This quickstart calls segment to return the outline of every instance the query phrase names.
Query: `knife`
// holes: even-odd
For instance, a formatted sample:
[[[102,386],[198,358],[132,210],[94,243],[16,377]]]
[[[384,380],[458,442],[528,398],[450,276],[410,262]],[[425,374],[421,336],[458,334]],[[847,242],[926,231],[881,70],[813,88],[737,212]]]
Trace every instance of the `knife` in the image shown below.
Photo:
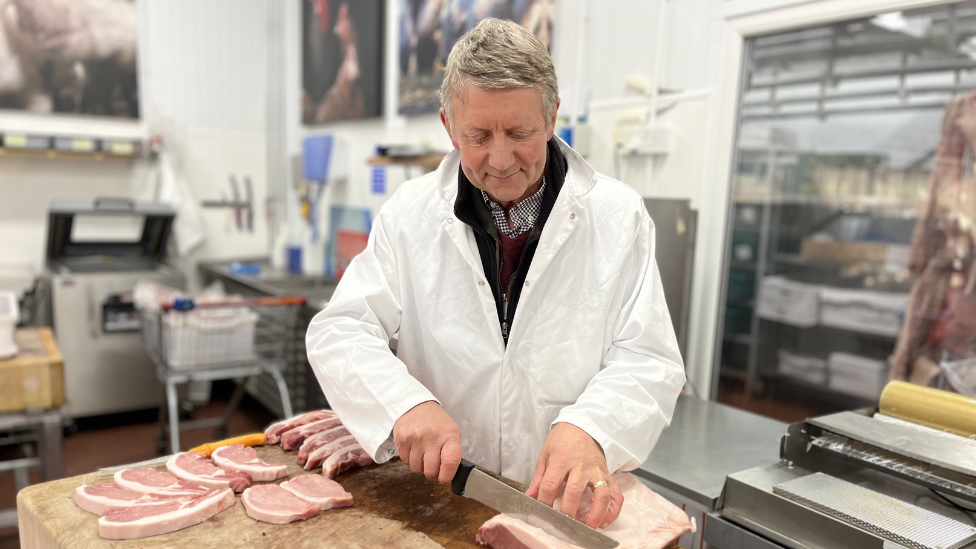
[[[469,461],[462,459],[457,472],[452,481],[452,489],[455,494],[473,499],[511,517],[519,519],[556,537],[586,549],[612,549],[620,545],[617,541],[503,483],[478,469]]]

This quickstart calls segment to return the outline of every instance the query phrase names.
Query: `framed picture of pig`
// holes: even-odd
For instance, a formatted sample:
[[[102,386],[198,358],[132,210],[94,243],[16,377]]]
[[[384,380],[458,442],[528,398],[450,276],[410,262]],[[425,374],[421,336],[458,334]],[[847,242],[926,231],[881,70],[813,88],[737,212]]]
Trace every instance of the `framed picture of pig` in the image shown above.
[[[69,114],[132,119],[140,117],[137,57],[138,30],[135,0],[101,0],[97,2],[69,0],[0,0],[0,109],[46,114]]]
[[[302,122],[307,125],[318,125],[340,120],[378,117],[382,115],[383,91],[383,72],[384,0],[297,0],[302,2],[302,84]]]

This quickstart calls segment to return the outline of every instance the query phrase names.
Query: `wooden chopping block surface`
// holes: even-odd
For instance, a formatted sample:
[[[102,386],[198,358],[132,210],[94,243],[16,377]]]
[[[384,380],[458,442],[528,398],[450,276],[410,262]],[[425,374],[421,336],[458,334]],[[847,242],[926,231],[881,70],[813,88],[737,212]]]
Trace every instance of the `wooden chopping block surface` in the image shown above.
[[[75,490],[79,485],[96,483],[94,473],[31,486],[19,492],[17,499],[22,549],[153,549],[195,547],[247,548],[368,548],[381,547],[413,549],[444,547],[452,549],[481,547],[474,541],[479,526],[497,513],[472,499],[455,496],[448,487],[427,480],[423,475],[415,474],[401,461],[395,460],[387,463],[346,471],[336,479],[356,499],[352,507],[326,511],[311,519],[284,525],[274,525],[256,521],[247,516],[239,498],[233,507],[198,525],[164,535],[134,540],[120,541],[103,540],[98,534],[97,517],[78,508],[73,500]],[[303,474],[320,474],[321,469],[305,472],[297,463],[297,452],[284,452],[280,446],[255,447],[258,457],[270,463],[288,463],[290,478]]]

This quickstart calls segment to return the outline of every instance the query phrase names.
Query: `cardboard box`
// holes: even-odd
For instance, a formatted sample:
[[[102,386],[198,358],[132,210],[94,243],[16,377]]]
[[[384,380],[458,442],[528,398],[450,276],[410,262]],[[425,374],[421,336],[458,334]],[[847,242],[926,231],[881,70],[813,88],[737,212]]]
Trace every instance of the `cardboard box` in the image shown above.
[[[20,412],[30,408],[54,408],[65,404],[63,381],[63,360],[50,328],[27,328],[18,330],[13,335],[20,354],[10,359],[0,360],[0,413],[11,412]]]
[[[806,239],[801,244],[801,255],[805,258],[810,260],[833,261],[843,263],[867,262],[872,263],[885,263],[887,259],[888,246],[884,243],[853,241],[827,241],[823,242]]]

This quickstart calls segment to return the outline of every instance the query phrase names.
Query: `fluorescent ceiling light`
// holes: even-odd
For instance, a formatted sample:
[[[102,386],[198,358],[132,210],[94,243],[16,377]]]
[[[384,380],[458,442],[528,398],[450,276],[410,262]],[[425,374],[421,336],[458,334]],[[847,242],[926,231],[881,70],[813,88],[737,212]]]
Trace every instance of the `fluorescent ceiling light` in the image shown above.
[[[922,38],[927,34],[931,25],[931,18],[923,16],[917,16],[910,19],[905,17],[902,12],[892,12],[879,15],[873,18],[870,22],[876,26],[894,32],[898,32],[916,38]]]

